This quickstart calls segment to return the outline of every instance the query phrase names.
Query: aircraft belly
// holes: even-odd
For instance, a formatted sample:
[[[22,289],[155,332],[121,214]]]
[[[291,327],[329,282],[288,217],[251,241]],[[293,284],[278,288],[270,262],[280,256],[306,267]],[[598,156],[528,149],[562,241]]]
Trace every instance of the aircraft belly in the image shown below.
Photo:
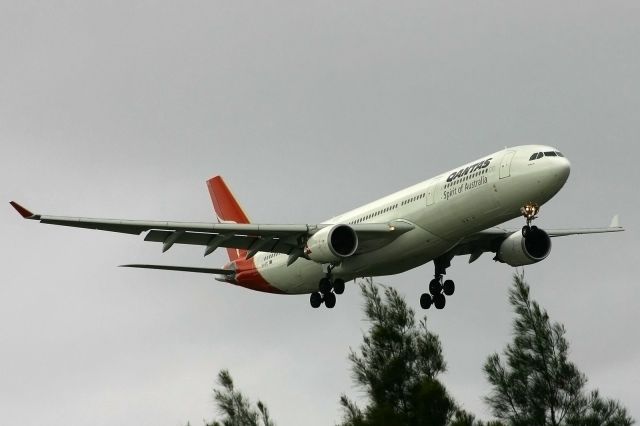
[[[444,240],[422,228],[418,227],[402,235],[388,245],[375,251],[345,259],[339,267],[334,270],[337,275],[350,279],[357,277],[373,276],[394,274],[403,272],[426,263],[450,249],[455,243]]]
[[[404,272],[428,262],[450,249],[455,243],[444,240],[421,228],[417,227],[403,235],[388,245],[375,251],[347,258],[332,271],[334,276],[349,281],[359,277],[389,275]],[[282,260],[260,268],[260,273],[270,284],[288,294],[303,294],[317,291],[319,280],[324,276],[322,265],[305,259],[299,259],[288,267]]]
[[[299,259],[287,267],[285,261],[279,261],[260,270],[261,275],[273,286],[289,294],[303,294],[317,291],[319,280],[324,276],[321,265],[315,262],[304,259]]]

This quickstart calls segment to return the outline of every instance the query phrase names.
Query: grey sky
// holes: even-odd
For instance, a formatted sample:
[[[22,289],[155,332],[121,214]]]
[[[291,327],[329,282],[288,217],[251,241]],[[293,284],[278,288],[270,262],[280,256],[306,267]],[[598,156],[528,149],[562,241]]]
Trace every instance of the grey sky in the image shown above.
[[[541,142],[559,147],[573,163],[570,179],[559,195],[542,209],[538,226],[603,226],[617,212],[628,229],[624,234],[556,239],[550,259],[525,269],[534,297],[567,327],[573,359],[605,396],[619,398],[639,418],[640,344],[637,338],[639,291],[637,163],[640,114],[640,4],[636,1],[580,1],[556,2],[378,2],[374,1],[272,2],[67,2],[0,1],[0,199],[15,199],[42,213],[105,217],[208,221],[214,217],[204,181],[215,174],[223,174],[254,222],[314,223],[506,146]],[[358,346],[363,328],[360,291],[349,285],[333,311],[309,309],[307,297],[278,297],[227,286],[200,275],[115,268],[119,264],[137,262],[219,266],[226,260],[222,251],[203,260],[200,248],[175,247],[161,257],[160,246],[135,237],[22,222],[8,204],[0,211],[2,275],[0,286],[0,419],[3,424],[179,425],[213,417],[211,389],[218,370],[226,367],[249,396],[265,399],[280,425],[327,425],[339,419],[338,398],[341,391],[355,396],[346,359],[349,346]],[[429,325],[441,337],[449,368],[443,382],[464,407],[488,419],[489,414],[481,398],[489,389],[480,369],[488,354],[501,350],[509,340],[512,314],[506,296],[513,270],[484,256],[472,265],[456,258],[448,274],[457,282],[457,292],[444,311],[429,312]],[[376,280],[397,287],[415,307],[433,271],[431,264],[401,275]]]

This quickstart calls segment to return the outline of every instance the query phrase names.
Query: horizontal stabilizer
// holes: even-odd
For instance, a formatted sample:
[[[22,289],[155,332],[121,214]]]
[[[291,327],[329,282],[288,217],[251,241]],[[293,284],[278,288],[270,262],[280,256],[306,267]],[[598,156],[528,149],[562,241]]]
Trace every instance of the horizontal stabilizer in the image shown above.
[[[235,271],[226,269],[206,268],[163,265],[137,264],[119,265],[123,267],[139,268],[150,269],[169,270],[187,272],[192,272],[213,274],[222,275],[231,275],[235,274]]]

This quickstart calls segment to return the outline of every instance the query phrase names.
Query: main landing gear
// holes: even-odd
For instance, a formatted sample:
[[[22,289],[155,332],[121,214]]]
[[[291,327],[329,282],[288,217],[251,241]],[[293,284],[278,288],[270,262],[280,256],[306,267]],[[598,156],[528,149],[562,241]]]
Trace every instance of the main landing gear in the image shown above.
[[[429,282],[429,293],[423,293],[420,298],[420,304],[423,309],[428,309],[433,305],[437,309],[443,309],[446,304],[446,296],[451,296],[455,291],[455,284],[451,279],[444,280],[443,276],[446,274],[446,268],[450,266],[451,257],[447,256],[448,257],[438,258],[434,260],[435,270],[435,277]]]
[[[530,231],[537,229],[535,226],[531,226],[531,222],[536,219],[540,208],[538,204],[534,202],[529,202],[519,209],[526,220],[526,225],[522,229],[522,235],[525,239],[529,235]]]
[[[336,295],[339,295],[343,293],[345,288],[345,281],[339,278],[331,278],[331,268],[327,268],[326,276],[321,279],[318,286],[318,292],[315,292],[310,295],[310,304],[312,308],[318,308],[323,302],[326,307],[330,309],[334,307],[336,303]]]

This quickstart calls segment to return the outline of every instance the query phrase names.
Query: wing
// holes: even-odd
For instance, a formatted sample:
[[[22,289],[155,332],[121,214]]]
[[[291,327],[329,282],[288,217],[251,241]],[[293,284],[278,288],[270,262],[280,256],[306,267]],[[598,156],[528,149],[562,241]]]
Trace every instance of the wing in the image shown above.
[[[189,272],[204,273],[220,275],[231,275],[235,274],[235,271],[230,269],[203,268],[199,267],[190,267],[180,266],[162,265],[140,264],[129,264],[125,265],[119,265],[122,267],[126,267],[148,269],[171,270],[176,271]]]
[[[129,220],[58,216],[35,214],[13,201],[9,203],[26,219],[37,220],[42,223],[139,235],[146,231],[145,241],[162,242],[163,253],[176,244],[200,245],[205,247],[204,253],[205,257],[219,247],[243,249],[249,251],[248,258],[253,257],[258,251],[282,253],[292,256],[291,262],[303,255],[304,247],[308,238],[319,230],[331,224],[286,224],[282,225],[260,224],[214,223]],[[359,247],[357,254],[377,249],[391,242],[404,233],[414,228],[412,224],[402,221],[395,221],[390,223],[350,225],[358,235]]]
[[[619,215],[615,215],[612,219],[609,227],[601,228],[585,228],[563,229],[555,229],[545,230],[549,235],[551,237],[556,237],[574,235],[593,234],[598,233],[619,232],[624,231],[624,228],[620,226],[619,221]]]
[[[451,250],[451,254],[455,256],[460,255],[470,255],[469,264],[476,260],[485,252],[491,252],[496,253],[504,240],[515,232],[519,232],[519,229],[507,229],[499,227],[494,227],[479,232],[461,240],[458,245]],[[551,237],[556,237],[615,232],[620,232],[625,230],[619,223],[619,216],[615,214],[609,227],[595,228],[578,228],[556,229],[543,229]]]

